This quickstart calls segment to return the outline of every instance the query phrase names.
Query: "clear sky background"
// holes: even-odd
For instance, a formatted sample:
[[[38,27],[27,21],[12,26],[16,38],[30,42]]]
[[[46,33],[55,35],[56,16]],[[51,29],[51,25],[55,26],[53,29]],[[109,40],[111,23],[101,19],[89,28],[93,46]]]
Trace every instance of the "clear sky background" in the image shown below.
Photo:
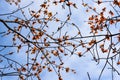
[[[69,67],[76,70],[76,74],[70,73],[72,72],[68,73],[63,72],[61,73],[64,80],[88,80],[87,72],[89,72],[91,79],[92,80],[97,80],[103,67],[105,63],[104,59],[103,61],[102,59],[100,63],[98,66],[96,62],[91,59],[93,59],[90,53],[86,53],[85,56],[81,57],[81,58],[76,55],[73,55],[69,57],[63,58],[65,64],[64,65],[64,66]],[[90,29],[87,27],[90,26],[86,23],[85,22],[91,14],[94,14],[93,10],[88,13],[85,12],[85,8],[83,8],[81,0],[71,0],[71,1],[76,3],[78,8],[78,9],[71,8],[72,12],[71,22],[73,22],[80,28],[82,35],[89,35]],[[62,20],[64,20],[65,17],[68,12],[68,9],[62,9],[61,6],[53,6],[51,3],[49,9],[49,10],[53,12],[54,13],[58,12],[58,17]],[[4,13],[8,13],[17,9],[17,7],[13,4],[14,5],[10,5],[3,0],[0,0],[0,14]],[[20,0],[22,1],[20,5],[21,7],[26,5],[32,2],[33,1],[34,3],[30,6],[28,7],[32,10],[38,10],[40,5],[42,2],[42,0]],[[19,54],[15,54],[9,57],[17,61],[24,64],[25,60],[26,62],[26,57],[24,53],[24,51],[26,50],[22,49]],[[57,76],[56,73],[49,73],[46,71],[45,71],[40,75],[43,80],[57,80]],[[102,75],[102,76],[101,80],[111,80],[111,69],[106,69],[110,67],[108,66],[107,66]],[[61,34],[64,34],[67,30],[69,35],[74,36],[75,33],[76,35],[76,31],[77,29],[69,27],[66,27],[63,31],[62,29],[63,33]],[[11,44],[11,36],[3,38],[1,36],[0,39],[0,44]],[[95,6],[98,11],[102,11],[100,10],[105,6],[109,6],[108,9],[108,10],[112,8],[107,4],[104,4],[100,6],[99,6],[96,4],[92,3],[92,0],[87,2],[88,3],[93,6]],[[51,34],[53,30],[58,29],[55,27],[59,25],[60,24],[49,23],[50,27],[47,29],[49,34]],[[111,29],[110,29],[112,33],[117,33],[120,28],[120,27],[114,27],[114,24]],[[3,80],[17,80],[17,78],[15,77],[4,77]],[[120,76],[116,75],[117,74],[115,71],[114,76],[114,80],[119,80],[120,78]],[[5,30],[4,25],[0,23],[0,32],[1,32]],[[25,14],[29,19],[30,15],[28,15],[28,8],[26,8],[25,10],[24,8]],[[117,63],[115,62],[114,61],[114,65],[119,72],[120,72],[120,66],[115,64]],[[1,53],[0,54],[3,54],[12,50],[10,49],[7,49]],[[22,17],[22,16],[19,12],[13,15],[16,15],[14,16]],[[0,16],[0,18],[4,19],[8,19],[7,18],[6,16]],[[100,52],[101,54],[101,56],[105,57],[106,55]],[[83,50],[82,48],[79,48],[78,51]],[[0,66],[4,65],[6,63],[2,63]],[[99,34],[104,34],[105,31],[104,31],[101,33]],[[13,52],[14,50],[14,48],[12,48]],[[24,33],[27,33],[25,30]],[[107,16],[108,16],[107,12],[106,15]],[[37,80],[36,78],[35,80]],[[118,46],[119,48],[119,45]]]

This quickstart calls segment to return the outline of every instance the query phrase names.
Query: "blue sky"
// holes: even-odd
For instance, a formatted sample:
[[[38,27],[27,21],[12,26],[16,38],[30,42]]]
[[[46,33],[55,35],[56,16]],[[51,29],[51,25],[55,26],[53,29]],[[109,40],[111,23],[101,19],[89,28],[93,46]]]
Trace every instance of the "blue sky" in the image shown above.
[[[99,65],[98,63],[98,66],[96,62],[91,59],[93,59],[92,55],[88,52],[82,57],[81,58],[76,55],[68,56],[69,57],[64,57],[62,58],[65,64],[64,65],[65,67],[69,67],[76,70],[76,74],[70,73],[61,72],[62,76],[64,79],[65,80],[88,80],[87,72],[89,72],[91,79],[92,80],[97,80],[103,67],[105,63],[105,60],[101,60]],[[71,7],[72,12],[71,21],[69,22],[75,23],[79,28],[80,29],[83,36],[86,35],[84,36],[92,35],[88,32],[90,32],[90,28],[87,28],[90,26],[84,21],[87,21],[88,17],[92,14],[96,14],[92,11],[91,11],[88,13],[85,12],[85,8],[82,6],[80,5],[82,4],[81,0],[71,0],[71,1],[76,3],[78,8],[79,9],[73,9],[75,8]],[[30,16],[28,12],[29,12],[28,10],[38,10],[40,5],[42,2],[42,0],[20,0],[22,1],[20,4],[21,7],[26,5],[34,1],[34,2],[30,7],[29,5],[29,9],[28,8],[24,9],[26,17],[27,17],[29,20]],[[53,12],[54,15],[57,11],[58,13],[58,15],[56,15],[59,19],[64,20],[69,10],[66,6],[65,9],[63,9],[59,6],[61,5],[55,6],[51,4],[48,10]],[[1,0],[0,3],[0,14],[7,13],[8,13],[17,9],[17,7],[13,4],[14,5],[10,5],[3,0]],[[13,56],[7,56],[10,58],[14,60],[16,60],[22,64],[26,63],[26,58],[25,54],[24,54],[27,47],[24,48],[23,47],[21,51],[20,49],[20,53],[12,55]],[[40,75],[43,80],[57,80],[57,76],[56,73],[52,72],[53,73],[48,73],[47,71],[43,71],[42,75],[41,73]],[[73,27],[68,24],[70,27],[64,26],[66,27],[62,29],[61,34],[64,35],[67,31],[67,35],[68,34],[72,36],[75,36],[77,33],[77,29]],[[60,23],[50,22],[47,24],[51,27],[47,28],[44,29],[46,29],[48,34],[52,34],[53,31],[54,33],[61,24]],[[107,66],[102,75],[101,80],[112,80],[111,77],[111,69],[107,69],[111,67],[109,66]],[[100,6],[96,4],[91,1],[88,1],[87,3],[93,6],[97,7],[97,11],[101,11],[102,8],[106,6],[109,6],[107,10],[112,9],[109,5],[110,4],[104,4],[100,5]],[[0,44],[11,44],[12,39],[11,37],[12,35],[4,37],[0,37]],[[115,28],[113,24],[111,27],[110,25],[110,31],[113,33],[117,33],[119,30],[120,28],[117,24],[117,28],[116,26]],[[9,48],[1,52],[1,54],[7,53],[11,51],[16,51],[16,48]],[[15,77],[4,77],[1,79],[6,80],[17,80],[17,78]],[[7,29],[5,29],[3,24],[1,22],[0,24],[0,32],[1,32]],[[115,64],[118,62],[116,60],[114,63],[115,68],[119,71],[120,71],[120,66]],[[119,80],[120,76],[115,74],[117,73],[115,71],[114,76],[114,80]],[[24,18],[19,12],[14,14],[15,16]],[[99,52],[101,57],[106,57],[107,55],[108,54],[103,54],[100,50]],[[80,47],[79,47],[76,52],[79,51],[83,51],[85,50]],[[0,16],[0,19],[7,19],[7,17],[5,16]],[[0,63],[0,66],[6,65],[7,62],[3,62],[5,63]],[[27,34],[28,32],[27,30],[23,30],[23,34]],[[107,32],[106,31],[105,29],[104,31],[99,33],[99,34],[103,34]],[[59,37],[58,33],[53,37]],[[105,43],[106,47],[107,47],[109,43]],[[105,13],[106,16],[108,16],[108,13]],[[11,26],[15,26],[16,25],[10,24]],[[101,37],[97,39],[99,40],[103,37]],[[86,40],[84,41],[90,41],[88,40],[90,39]],[[117,47],[119,48],[119,43]],[[54,59],[58,60],[55,58],[53,58],[54,61]],[[34,80],[37,80],[35,77]],[[116,41],[115,38],[114,40]],[[32,55],[31,57],[33,57]]]

